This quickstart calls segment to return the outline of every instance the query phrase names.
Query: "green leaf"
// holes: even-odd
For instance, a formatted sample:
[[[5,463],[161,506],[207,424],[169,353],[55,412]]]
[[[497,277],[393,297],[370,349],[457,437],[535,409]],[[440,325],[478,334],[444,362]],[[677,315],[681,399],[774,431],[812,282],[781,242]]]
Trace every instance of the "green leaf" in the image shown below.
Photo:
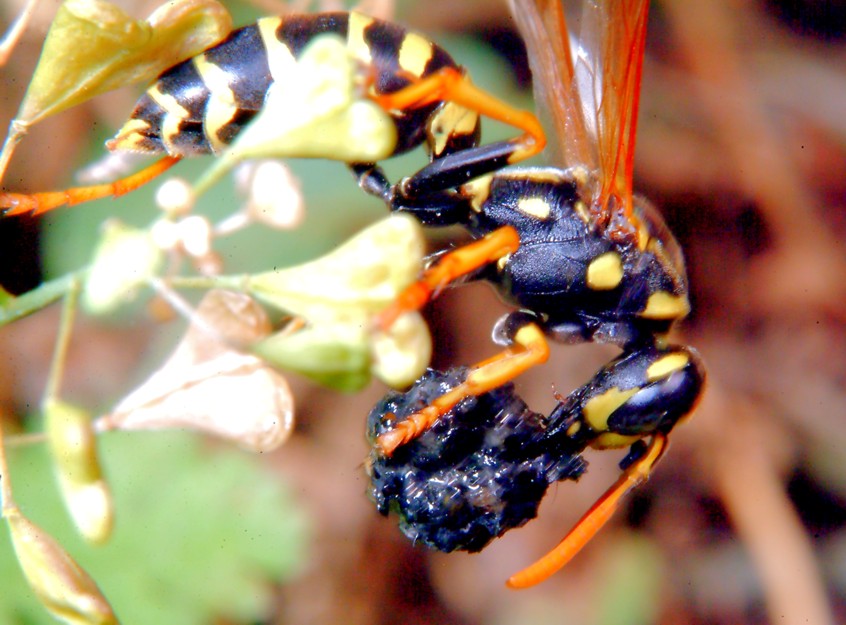
[[[425,250],[425,240],[420,223],[408,215],[394,214],[368,227],[328,254],[314,261],[293,267],[250,276],[247,286],[249,293],[258,299],[281,310],[303,317],[314,323],[319,321],[361,323],[393,302],[403,289],[413,283],[421,272]]]
[[[420,223],[408,215],[392,215],[370,226],[327,255],[303,265],[249,276],[247,291],[259,300],[305,320],[309,326],[294,333],[286,332],[264,340],[254,352],[280,368],[297,371],[332,388],[357,391],[364,386],[372,373],[392,385],[401,386],[411,383],[425,370],[431,356],[431,339],[425,322],[415,312],[385,332],[377,327],[376,315],[394,301],[404,289],[414,282],[421,272],[425,246]]]
[[[39,62],[17,116],[17,121],[24,124],[33,124],[44,118],[112,89],[140,81],[150,81],[165,70],[183,60],[192,57],[223,39],[231,30],[231,17],[216,0],[178,0],[166,3],[145,21],[134,20],[116,6],[102,0],[66,0],[59,9],[48,33]]]
[[[14,301],[15,297],[0,285],[0,309],[4,309]]]
[[[111,434],[101,438],[101,455],[115,496],[116,522],[112,541],[100,548],[88,546],[77,537],[61,503],[53,481],[51,464],[43,447],[13,450],[11,472],[18,503],[28,516],[59,540],[96,581],[123,623],[178,623],[182,625],[206,624],[222,616],[241,622],[256,621],[267,615],[271,600],[271,585],[291,577],[304,562],[307,523],[303,513],[279,479],[260,466],[259,458],[230,448],[209,450],[202,445],[200,438],[178,433]],[[27,588],[7,539],[0,540],[0,571],[4,587],[0,597],[0,623],[53,623]]]
[[[360,390],[370,381],[371,359],[367,335],[360,328],[340,326],[324,326],[326,327],[306,328],[294,333],[281,332],[255,345],[252,351],[270,364],[285,370],[298,372],[325,386],[338,390],[350,392]]]

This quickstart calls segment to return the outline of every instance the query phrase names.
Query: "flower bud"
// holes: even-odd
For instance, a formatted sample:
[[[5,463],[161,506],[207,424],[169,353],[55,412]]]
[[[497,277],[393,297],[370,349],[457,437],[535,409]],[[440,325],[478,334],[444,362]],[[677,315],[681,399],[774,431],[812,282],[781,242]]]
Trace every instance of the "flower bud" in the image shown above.
[[[49,534],[24,517],[16,508],[6,512],[5,517],[9,526],[15,553],[28,583],[46,609],[56,618],[70,625],[106,625],[117,624],[118,620],[107,601],[94,581]]]
[[[135,297],[139,288],[149,279],[157,274],[164,260],[163,252],[155,243],[149,232],[123,224],[117,220],[111,220],[104,224],[104,230],[86,278],[82,298],[83,307],[92,314],[107,314]]]
[[[63,497],[76,526],[86,540],[96,543],[104,542],[110,536],[114,514],[111,496],[108,486],[103,478],[97,454],[96,439],[89,414],[82,409],[54,399],[44,406],[45,426],[50,448],[56,467]]]

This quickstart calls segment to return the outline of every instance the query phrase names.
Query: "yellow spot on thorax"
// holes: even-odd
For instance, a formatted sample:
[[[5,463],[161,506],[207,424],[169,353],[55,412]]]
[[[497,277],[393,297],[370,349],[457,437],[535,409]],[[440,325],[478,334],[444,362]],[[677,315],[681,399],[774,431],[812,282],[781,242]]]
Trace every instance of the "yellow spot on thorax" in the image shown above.
[[[689,363],[689,355],[683,352],[674,352],[660,358],[647,368],[647,378],[650,382],[665,377],[674,372],[682,369]]]
[[[616,288],[622,280],[624,274],[623,269],[622,260],[619,254],[614,251],[610,251],[596,257],[588,266],[586,272],[586,283],[588,287],[594,290],[610,290]]]
[[[637,229],[637,246],[640,251],[644,251],[652,244],[652,240],[649,233],[649,230],[645,222],[639,221]]]
[[[551,213],[551,207],[547,201],[542,198],[536,197],[526,197],[518,200],[517,209],[522,213],[540,220],[544,220],[548,219]]]
[[[591,220],[591,216],[586,203],[582,200],[576,200],[573,205],[573,211],[584,223],[589,224]]]
[[[690,306],[686,295],[674,295],[665,291],[658,291],[649,296],[646,306],[639,316],[652,319],[680,319],[686,316],[690,310]]]
[[[407,33],[404,38],[401,44],[398,56],[398,61],[400,68],[418,77],[422,76],[433,54],[433,47],[432,43],[421,36],[414,33]]]

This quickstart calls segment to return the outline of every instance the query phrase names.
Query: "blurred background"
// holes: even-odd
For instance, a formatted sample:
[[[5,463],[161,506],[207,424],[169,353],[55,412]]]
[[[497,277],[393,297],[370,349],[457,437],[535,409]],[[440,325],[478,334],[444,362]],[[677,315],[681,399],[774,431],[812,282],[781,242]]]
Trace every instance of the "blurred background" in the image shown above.
[[[661,1],[651,5],[634,186],[658,206],[686,252],[693,310],[675,337],[698,348],[710,369],[707,393],[691,421],[674,431],[672,448],[649,483],[630,496],[623,512],[565,569],[535,589],[506,591],[503,580],[550,549],[616,477],[619,454],[588,452],[589,470],[580,482],[552,485],[536,520],[496,541],[480,554],[438,554],[414,547],[367,501],[364,418],[386,388],[374,382],[364,392],[345,396],[291,375],[297,406],[295,435],[280,449],[236,470],[242,481],[223,477],[232,451],[210,443],[188,453],[174,444],[172,453],[197,459],[169,466],[166,451],[133,460],[134,444],[103,451],[117,497],[118,523],[130,527],[119,549],[63,542],[95,577],[126,622],[219,623],[532,625],[846,623],[846,248],[846,3],[778,0]],[[426,33],[468,68],[477,84],[522,107],[532,107],[531,81],[523,48],[506,5],[485,0],[370,1],[365,9]],[[305,221],[290,233],[251,228],[221,243],[228,274],[291,264],[318,256],[385,213],[379,202],[363,196],[341,164],[292,162],[306,201]],[[0,285],[16,294],[85,264],[102,221],[109,216],[144,225],[154,213],[151,189],[44,217],[0,220]],[[106,410],[146,376],[170,349],[183,321],[161,325],[140,308],[107,324],[82,318],[75,329],[65,392],[94,410]],[[75,172],[103,154],[102,142],[122,124],[140,89],[136,87],[104,96],[43,122],[21,143],[3,183],[10,190],[45,190],[68,186]],[[25,424],[40,399],[59,316],[52,308],[0,330],[0,416],[11,424]],[[495,352],[489,330],[505,309],[485,284],[450,289],[429,308],[437,368],[478,361]],[[584,383],[615,350],[596,346],[555,346],[550,363],[518,379],[518,391],[537,412],[551,411],[554,391],[564,393]],[[46,0],[0,77],[0,126],[14,117],[57,2]],[[212,500],[245,522],[259,542],[272,527],[285,535],[249,557],[236,553],[209,559],[240,525],[231,523],[184,553],[175,547],[213,521]],[[66,523],[49,482],[21,456],[12,477],[43,516],[35,519],[60,535]],[[28,602],[22,587],[0,596],[0,622],[51,622]],[[228,596],[208,576],[219,568],[255,585],[229,588],[253,607],[237,611],[198,598],[204,593]],[[238,24],[303,6],[267,0],[229,5]],[[254,519],[237,504],[256,484],[280,491]],[[419,168],[425,156],[419,151],[386,164],[392,180]],[[143,611],[169,595],[185,612],[153,619]],[[229,182],[216,189],[205,214],[237,200]],[[136,18],[151,13],[158,1],[119,3]],[[0,7],[0,20],[8,25],[21,8],[9,0]],[[208,164],[180,163],[177,174],[192,179]],[[155,532],[143,515],[151,506],[162,512]],[[433,232],[433,250],[461,233]],[[485,138],[507,137],[510,131],[488,124]],[[12,557],[3,556],[4,581],[15,575]],[[125,589],[128,569],[141,571]],[[122,504],[122,488],[137,493]],[[350,8],[325,2],[320,8]]]

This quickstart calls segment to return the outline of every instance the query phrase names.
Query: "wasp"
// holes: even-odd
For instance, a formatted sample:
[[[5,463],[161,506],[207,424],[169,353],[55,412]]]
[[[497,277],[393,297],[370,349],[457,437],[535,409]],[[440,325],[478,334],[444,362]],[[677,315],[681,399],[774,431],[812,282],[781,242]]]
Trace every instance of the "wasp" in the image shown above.
[[[256,23],[233,31],[224,41],[164,72],[138,101],[128,121],[107,145],[110,150],[166,155],[156,163],[124,179],[101,185],[34,194],[0,193],[0,214],[42,213],[64,205],[128,193],[155,178],[185,157],[223,153],[264,107],[271,87],[296,91],[298,84],[277,84],[275,74],[287,76],[282,70],[297,62],[308,45],[323,35],[340,37],[356,65],[361,98],[376,102],[390,116],[396,141],[389,155],[397,155],[424,143],[431,163],[409,179],[409,186],[433,191],[447,189],[466,181],[468,176],[480,175],[530,157],[544,148],[545,134],[534,114],[516,109],[474,86],[465,72],[446,51],[424,37],[393,24],[350,11],[261,18]],[[480,146],[480,115],[496,119],[523,131],[513,139]],[[385,178],[375,163],[349,163],[355,175],[365,187]],[[319,156],[343,160],[344,146],[334,146],[329,146]]]
[[[404,533],[439,550],[479,550],[494,538],[534,517],[539,501],[551,481],[579,478],[587,465],[579,459],[586,448],[629,450],[621,464],[622,474],[555,549],[507,582],[513,589],[530,586],[548,577],[572,558],[612,515],[624,494],[647,479],[666,450],[672,428],[693,410],[704,388],[705,368],[695,349],[669,343],[668,331],[689,313],[686,272],[680,248],[654,208],[631,191],[637,115],[648,10],[648,0],[582,1],[582,38],[577,51],[571,49],[564,13],[558,0],[512,0],[514,14],[529,50],[538,102],[550,111],[563,167],[509,167],[486,174],[451,189],[422,192],[413,177],[391,185],[383,180],[366,188],[382,196],[392,210],[410,212],[430,226],[462,225],[475,240],[442,254],[381,316],[386,326],[406,311],[418,309],[449,284],[478,278],[489,281],[515,310],[498,321],[492,337],[506,349],[486,360],[461,370],[427,374],[405,394],[391,394],[370,414],[368,431],[374,448],[368,461],[372,481],[371,495],[382,512],[398,511]],[[589,341],[619,346],[621,353],[572,394],[560,398],[548,417],[530,411],[512,389],[512,380],[548,359],[551,341],[565,343]]]

